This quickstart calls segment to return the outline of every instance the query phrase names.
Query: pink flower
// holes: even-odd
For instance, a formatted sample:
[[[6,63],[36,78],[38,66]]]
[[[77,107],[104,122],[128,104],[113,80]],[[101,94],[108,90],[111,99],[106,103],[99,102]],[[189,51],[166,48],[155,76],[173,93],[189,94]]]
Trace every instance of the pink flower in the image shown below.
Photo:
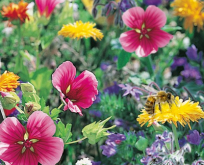
[[[160,29],[161,28],[165,25],[166,21],[166,17],[164,12],[155,6],[148,6],[148,7],[145,12],[141,7],[135,7],[128,10],[123,14],[122,18],[125,24],[131,28],[134,29],[121,34],[119,39],[122,46],[125,51],[130,52],[135,52],[140,57],[145,57],[152,53],[153,53],[157,52],[158,48],[159,47],[163,47],[168,44],[170,40],[173,36],[170,34]]]
[[[60,159],[63,152],[64,146],[62,139],[55,137],[51,137],[54,135],[56,128],[54,123],[52,119],[46,114],[41,111],[35,111],[29,118],[27,124],[27,129],[24,128],[18,120],[14,117],[9,117],[4,120],[0,125],[0,159],[4,161],[9,165],[38,165],[38,162],[44,165],[55,165]]]
[[[97,87],[98,83],[94,74],[86,70],[82,72],[79,76],[75,78],[76,74],[76,69],[73,64],[69,61],[66,61],[59,66],[53,74],[52,77],[52,81],[53,85],[60,93],[61,98],[65,105],[64,110],[70,109],[71,112],[79,113],[82,117],[82,113],[81,108],[88,108],[92,105],[94,100],[95,100],[98,93]]]
[[[35,0],[38,8],[38,10],[41,16],[45,13],[46,17],[49,17],[53,11],[56,5],[65,1],[66,0]]]

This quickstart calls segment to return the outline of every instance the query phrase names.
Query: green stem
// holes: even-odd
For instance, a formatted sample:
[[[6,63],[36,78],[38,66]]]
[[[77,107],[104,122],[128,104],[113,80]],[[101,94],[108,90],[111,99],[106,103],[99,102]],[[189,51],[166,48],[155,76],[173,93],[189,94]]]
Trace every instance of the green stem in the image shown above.
[[[176,125],[175,127],[174,123],[172,123],[172,129],[174,136],[174,138],[176,149],[177,150],[181,149],[180,148],[178,140],[178,134],[177,136]]]
[[[146,62],[147,64],[147,68],[149,72],[150,76],[153,76],[154,72],[153,67],[151,55],[150,55],[146,57],[147,61]]]
[[[75,143],[80,142],[86,139],[88,137],[83,137],[83,138],[76,141],[69,142],[67,143],[63,143],[66,144],[71,144]]]
[[[56,109],[60,109],[64,104],[63,103]]]
[[[18,33],[18,38],[17,49],[17,53],[18,53],[16,57],[16,66],[15,71],[17,69],[19,68],[17,68],[20,63],[21,59],[20,49],[21,43],[21,29],[20,20],[19,23],[17,27]]]
[[[17,106],[14,107],[20,112],[18,113],[25,113]]]

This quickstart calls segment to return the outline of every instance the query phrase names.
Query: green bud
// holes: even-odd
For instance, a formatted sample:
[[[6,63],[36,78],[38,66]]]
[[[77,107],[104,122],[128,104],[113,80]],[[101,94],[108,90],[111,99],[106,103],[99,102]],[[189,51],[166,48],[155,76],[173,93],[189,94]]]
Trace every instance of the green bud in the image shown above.
[[[135,144],[135,146],[138,150],[143,151],[147,148],[148,144],[148,140],[145,138],[141,136],[140,135],[139,139]]]
[[[114,125],[108,128],[103,128],[103,127],[105,124],[111,117],[108,118],[101,122],[99,121],[100,122],[95,122],[88,125],[83,128],[82,131],[83,135],[88,138],[88,142],[91,144],[95,144],[103,137],[110,135],[110,134],[106,132],[106,131],[115,127],[117,126],[115,125]]]
[[[28,92],[36,93],[36,92],[33,85],[30,83],[21,83],[21,89],[23,93]]]
[[[160,123],[154,122],[153,123],[153,128],[155,129],[156,133],[157,134],[161,134],[165,131],[169,131],[168,130],[165,126],[158,124]]]
[[[2,103],[3,108],[9,110],[10,110],[15,107],[18,102],[19,104],[20,99],[15,92],[1,92],[1,95],[0,100]]]
[[[25,105],[24,110],[27,117],[31,115],[34,111],[37,111],[41,109],[41,107],[38,103],[32,102],[27,102],[29,103],[25,103]]]

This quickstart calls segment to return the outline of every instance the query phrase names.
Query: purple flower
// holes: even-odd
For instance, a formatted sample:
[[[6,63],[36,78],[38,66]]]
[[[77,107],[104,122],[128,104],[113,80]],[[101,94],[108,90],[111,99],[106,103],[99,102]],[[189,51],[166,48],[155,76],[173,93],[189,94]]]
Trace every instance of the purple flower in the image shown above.
[[[112,141],[110,142],[115,142],[117,145],[120,140],[121,142],[125,140],[126,140],[126,136],[122,134],[116,133],[118,134],[113,134],[115,133],[112,134],[108,136],[108,140]]]
[[[187,141],[184,136],[183,138],[179,140],[179,145],[181,149],[187,142]]]
[[[100,111],[96,110],[89,110],[89,114],[93,116],[94,117],[99,117],[99,119],[102,115],[102,113]]]
[[[175,57],[174,60],[173,64],[171,66],[172,71],[173,70],[177,68],[179,66],[185,66],[183,65],[187,64],[187,61],[186,57]]]
[[[100,162],[96,162],[92,161],[92,163],[91,161],[92,165],[100,165],[102,163]]]
[[[157,6],[161,4],[162,2],[162,0],[143,0],[143,3],[147,5],[153,5]]]
[[[197,53],[197,47],[196,49],[195,45],[193,45],[187,49],[186,55],[187,55],[189,59],[199,62],[201,60],[202,56],[202,52]]]
[[[116,83],[118,82],[114,82],[114,85],[111,86],[104,89],[104,93],[113,94],[118,94],[120,90],[120,88],[118,84]]]
[[[114,121],[114,125],[119,126],[117,127],[121,127],[127,130],[129,130],[129,127],[126,121],[122,119],[115,119]]]
[[[126,85],[122,84],[117,85],[119,86],[123,89],[121,90],[126,90],[124,94],[122,95],[125,96],[129,94],[131,94],[134,98],[135,96],[135,99],[139,101],[140,99],[140,95],[143,95],[143,93],[137,89],[133,89],[133,87],[128,84],[124,84]]]
[[[193,79],[197,80],[202,78],[202,77],[200,73],[198,68],[189,66],[187,66],[189,65],[185,66],[185,70],[181,72],[181,75],[187,79]]]
[[[158,134],[157,136],[156,134],[156,139],[154,143],[152,144],[156,146],[160,145],[160,149],[161,148],[165,145],[166,142],[170,142],[171,140],[172,139],[168,136],[168,132],[166,131],[164,131],[162,135]]]
[[[102,154],[108,157],[108,158],[116,154],[117,150],[116,152],[116,147],[114,146],[107,145],[103,145],[99,147],[103,150],[102,153]]]
[[[130,0],[121,0],[121,2],[119,4],[119,8],[124,12],[128,9],[132,7],[132,6],[129,1]]]
[[[138,131],[136,134],[136,135],[139,139],[139,136],[141,136],[145,138],[145,135],[143,131]]]
[[[97,96],[96,94],[96,98],[93,103],[94,104],[96,104],[100,102],[101,100],[101,92],[99,91]]]
[[[106,71],[108,68],[110,64],[106,62],[102,62],[100,66],[100,67],[102,71]]]
[[[198,131],[197,130],[193,130],[192,132],[191,130],[189,135],[187,135],[187,139],[189,143],[196,145],[199,145],[201,140],[201,136],[200,136]]]
[[[118,60],[118,56],[114,56],[113,59],[114,62],[117,62]]]

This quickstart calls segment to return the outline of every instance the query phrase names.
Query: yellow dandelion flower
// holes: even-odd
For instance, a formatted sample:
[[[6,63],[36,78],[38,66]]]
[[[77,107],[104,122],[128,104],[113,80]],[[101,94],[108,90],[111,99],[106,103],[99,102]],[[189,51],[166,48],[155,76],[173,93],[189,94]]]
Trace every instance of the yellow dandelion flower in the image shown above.
[[[190,123],[190,121],[194,122],[198,122],[199,119],[204,118],[204,113],[201,108],[198,104],[200,104],[197,102],[195,103],[190,100],[191,99],[184,101],[177,96],[175,99],[176,104],[174,103],[173,103],[170,108],[168,103],[161,103],[161,110],[160,112],[159,107],[156,103],[155,110],[155,114],[153,115],[149,115],[144,108],[142,111],[142,114],[138,116],[137,120],[141,126],[142,126],[148,122],[148,127],[152,125],[154,121],[160,122],[163,124],[168,121],[171,125],[173,122],[176,127],[178,122],[184,127],[187,123],[190,128],[191,128]]]
[[[0,91],[5,92],[15,91],[14,90],[15,87],[16,89],[18,85],[19,85],[21,84],[17,81],[20,77],[16,75],[12,72],[5,71],[1,76],[0,74]]]
[[[87,38],[91,37],[95,40],[99,39],[100,41],[103,37],[103,34],[96,28],[92,28],[96,25],[95,23],[91,23],[87,22],[88,23],[84,23],[81,21],[77,21],[73,24],[63,25],[62,29],[58,32],[58,35],[61,35],[65,37],[69,37],[73,39],[78,38],[76,39]]]
[[[204,13],[203,14],[202,10],[204,7],[204,2],[202,2],[198,0],[175,0],[171,5],[173,8],[174,6],[174,13],[175,15],[180,17],[184,19],[184,28],[188,30],[191,34],[193,30],[193,26],[197,26],[197,28],[198,32],[203,29]]]

